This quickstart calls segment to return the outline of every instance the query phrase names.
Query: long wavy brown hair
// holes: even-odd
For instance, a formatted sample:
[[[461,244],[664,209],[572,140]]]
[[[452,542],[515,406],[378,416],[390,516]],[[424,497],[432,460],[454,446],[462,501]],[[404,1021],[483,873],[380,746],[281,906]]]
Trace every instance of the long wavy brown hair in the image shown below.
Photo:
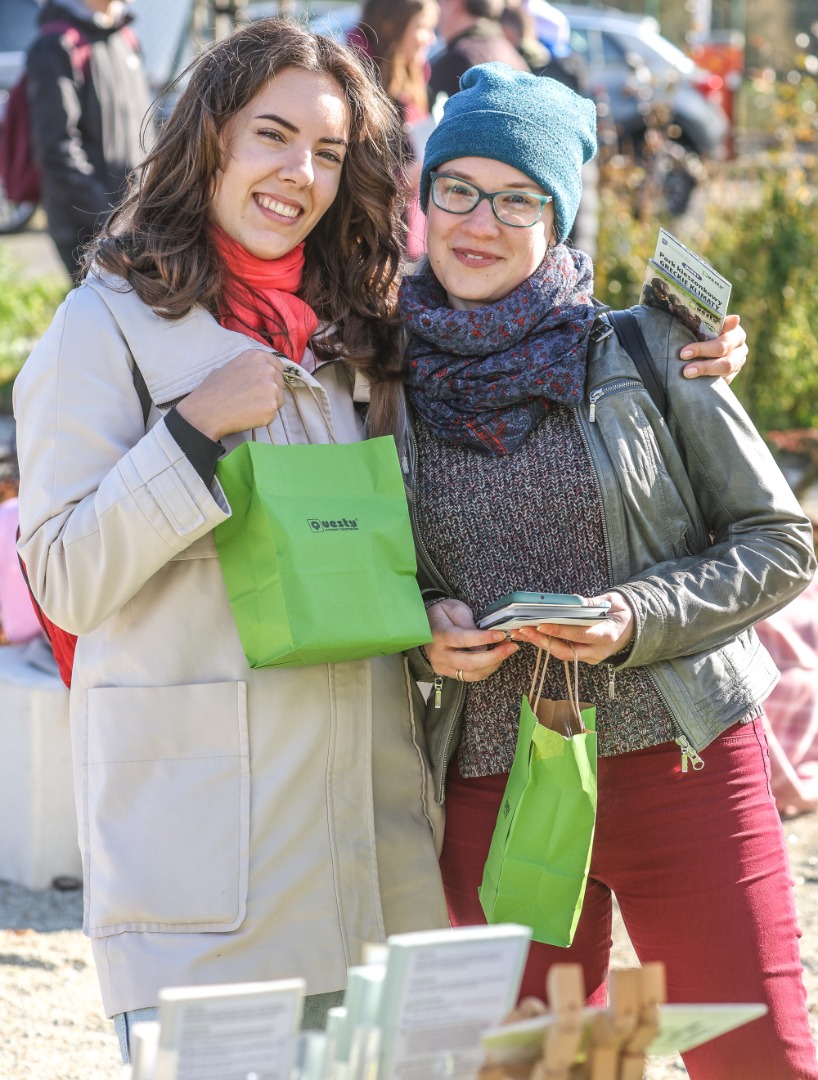
[[[408,25],[413,18],[437,0],[366,0],[362,10],[358,31],[365,38],[367,51],[377,64],[382,84],[388,95],[395,101],[410,101],[422,109],[429,108],[425,67],[413,58],[404,57],[399,48]]]
[[[141,300],[160,315],[171,320],[181,318],[197,304],[216,314],[222,287],[219,262],[208,232],[210,201],[223,160],[223,133],[226,123],[283,70],[292,68],[328,74],[339,84],[350,109],[350,135],[339,190],[333,204],[305,241],[305,270],[299,294],[313,309],[326,330],[312,342],[319,359],[342,358],[365,371],[373,381],[372,428],[386,430],[398,391],[399,358],[396,305],[397,277],[402,253],[401,196],[396,180],[400,173],[401,136],[396,111],[366,64],[352,49],[312,33],[291,19],[269,18],[254,23],[209,47],[180,77],[181,96],[132,183],[130,191],[91,250],[86,260],[125,278]]]

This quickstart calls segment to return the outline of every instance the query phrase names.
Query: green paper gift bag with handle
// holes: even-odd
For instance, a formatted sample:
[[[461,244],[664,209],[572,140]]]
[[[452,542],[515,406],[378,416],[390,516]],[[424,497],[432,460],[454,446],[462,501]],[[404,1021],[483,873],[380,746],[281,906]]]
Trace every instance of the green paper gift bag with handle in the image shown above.
[[[523,696],[516,749],[478,894],[488,923],[517,922],[531,927],[533,940],[564,947],[571,944],[581,912],[590,864],[597,805],[596,707],[579,701],[576,662],[573,687],[567,662],[565,666],[569,698],[563,701],[542,700],[540,696],[548,660],[547,654],[536,697],[532,696],[537,670],[528,696]]]
[[[230,505],[233,516],[216,527],[214,537],[223,575],[243,649],[251,667],[304,665],[353,660],[398,652],[431,640],[428,620],[416,578],[416,562],[405,491],[394,440],[391,436],[347,444],[276,445],[244,441],[217,464],[217,475]]]

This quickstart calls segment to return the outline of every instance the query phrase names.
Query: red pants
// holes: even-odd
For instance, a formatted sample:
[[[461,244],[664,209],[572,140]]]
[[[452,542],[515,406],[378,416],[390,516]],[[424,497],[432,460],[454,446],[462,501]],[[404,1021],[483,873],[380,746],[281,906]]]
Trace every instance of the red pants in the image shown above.
[[[583,967],[589,1004],[605,1005],[611,938],[613,892],[640,962],[664,961],[670,1002],[765,1002],[769,1015],[683,1055],[686,1069],[693,1080],[818,1080],[818,1065],[809,1026],[798,946],[798,932],[782,826],[770,792],[768,755],[761,721],[732,728],[703,751],[704,769],[682,773],[679,747],[672,743],[599,761],[597,824],[587,892],[574,943],[568,949],[532,943],[521,995],[545,996],[545,972],[553,962],[579,962]],[[453,761],[447,784],[446,827],[441,866],[453,926],[485,923],[477,892],[507,776],[462,779]]]

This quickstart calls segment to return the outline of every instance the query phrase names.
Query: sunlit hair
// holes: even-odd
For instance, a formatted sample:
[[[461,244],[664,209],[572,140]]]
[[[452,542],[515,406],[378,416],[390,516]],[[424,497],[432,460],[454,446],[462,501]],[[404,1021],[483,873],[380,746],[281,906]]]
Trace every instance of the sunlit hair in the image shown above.
[[[365,38],[368,52],[378,67],[383,87],[392,100],[412,103],[423,109],[428,108],[428,96],[426,74],[422,63],[418,63],[414,57],[406,57],[399,48],[405,32],[411,20],[430,6],[437,6],[436,0],[367,0],[363,7],[358,31]]]
[[[182,318],[195,304],[217,313],[221,287],[219,263],[207,228],[210,203],[223,158],[222,134],[228,121],[284,69],[326,73],[338,83],[350,109],[350,135],[339,190],[331,207],[306,239],[304,276],[299,294],[314,310],[327,331],[313,343],[320,359],[342,356],[377,380],[388,377],[399,366],[395,350],[396,310],[396,279],[401,257],[400,195],[395,180],[400,170],[400,129],[395,110],[357,53],[339,43],[311,33],[291,19],[263,19],[210,46],[179,79],[182,95],[133,181],[130,191],[87,258],[124,278],[145,303],[166,319]]]

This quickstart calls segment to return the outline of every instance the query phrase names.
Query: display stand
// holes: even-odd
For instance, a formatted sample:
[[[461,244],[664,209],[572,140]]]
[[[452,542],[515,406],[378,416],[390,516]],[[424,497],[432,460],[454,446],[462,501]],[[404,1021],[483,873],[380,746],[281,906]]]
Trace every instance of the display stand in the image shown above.
[[[736,1004],[666,1005],[665,969],[661,963],[651,963],[642,968],[611,971],[609,979],[609,1005],[603,1009],[583,1006],[582,973],[579,965],[554,965],[549,971],[547,989],[552,1011],[520,1019],[523,1009],[509,1015],[508,1022],[483,1034],[482,1042],[486,1050],[486,1062],[479,1074],[479,1080],[643,1080],[647,1056],[662,1056],[688,1050],[766,1013],[766,1007],[759,1004]]]

